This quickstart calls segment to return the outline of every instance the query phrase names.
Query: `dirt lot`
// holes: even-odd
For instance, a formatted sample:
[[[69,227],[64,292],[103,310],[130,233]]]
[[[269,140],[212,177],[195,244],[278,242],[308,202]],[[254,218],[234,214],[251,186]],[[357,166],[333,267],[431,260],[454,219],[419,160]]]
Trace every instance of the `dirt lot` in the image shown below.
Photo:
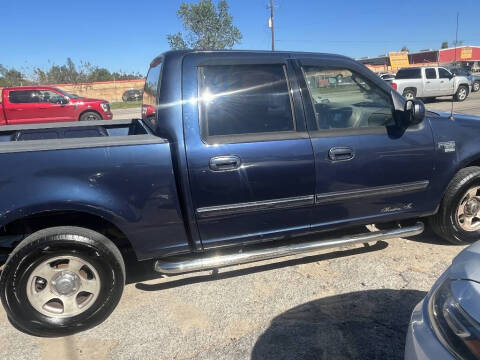
[[[19,332],[11,326],[4,312],[0,309],[0,359],[9,359],[254,359],[402,359],[406,331],[411,310],[450,263],[452,259],[463,247],[447,245],[432,234],[427,233],[411,239],[400,239],[374,244],[368,247],[358,246],[314,253],[305,258],[300,256],[223,269],[217,275],[209,272],[134,282],[126,286],[124,296],[118,307],[106,322],[93,329],[71,337],[52,339],[35,338]],[[480,95],[475,94],[462,104],[455,104],[457,111],[467,111],[480,115]],[[449,107],[444,101],[427,105],[432,109]]]

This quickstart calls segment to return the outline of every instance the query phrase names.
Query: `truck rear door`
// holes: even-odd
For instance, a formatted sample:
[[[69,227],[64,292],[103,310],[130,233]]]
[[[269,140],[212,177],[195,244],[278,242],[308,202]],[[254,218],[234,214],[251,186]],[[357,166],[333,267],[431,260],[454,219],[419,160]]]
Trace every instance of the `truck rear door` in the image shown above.
[[[307,121],[315,156],[316,184],[316,198],[311,229],[332,228],[348,224],[386,221],[404,216],[432,211],[435,205],[428,193],[433,171],[434,145],[432,132],[427,121],[406,130],[396,125],[391,90],[376,83],[375,76],[362,66],[348,59],[318,58],[299,58],[298,73],[303,91]]]
[[[199,232],[204,248],[222,246],[232,242],[236,244],[275,239],[309,230],[315,183],[313,150],[306,128],[301,100],[294,73],[285,55],[240,54],[190,54],[183,61],[183,96],[186,100],[183,106],[186,149],[191,190]]]

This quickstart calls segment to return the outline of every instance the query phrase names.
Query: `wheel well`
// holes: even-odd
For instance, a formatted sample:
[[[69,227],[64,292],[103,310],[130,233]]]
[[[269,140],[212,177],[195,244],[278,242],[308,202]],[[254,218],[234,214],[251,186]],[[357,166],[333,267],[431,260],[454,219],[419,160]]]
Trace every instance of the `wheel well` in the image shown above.
[[[410,90],[414,92],[415,94],[417,93],[417,89],[414,87],[408,87],[404,89],[403,92],[404,93],[406,92],[404,91]]]
[[[103,119],[103,116],[97,111],[92,109],[88,109],[86,110],[81,113],[80,114],[78,118],[79,121],[81,117],[81,116],[86,113],[88,112],[92,112],[95,113],[100,116],[101,119]]]
[[[467,88],[468,90],[469,86],[470,85],[463,83],[459,84],[459,87],[462,86],[468,87]]]
[[[465,167],[469,167],[473,166],[480,167],[480,158],[479,158],[477,159],[476,159],[469,163],[465,165]]]
[[[19,219],[7,224],[0,228],[0,249],[3,249],[3,253],[9,253],[17,246],[19,242],[32,233],[46,228],[60,226],[75,226],[87,228],[102,234],[111,240],[119,249],[124,257],[128,254],[133,253],[133,249],[130,242],[126,236],[117,226],[101,217],[82,212],[68,211],[48,211]]]

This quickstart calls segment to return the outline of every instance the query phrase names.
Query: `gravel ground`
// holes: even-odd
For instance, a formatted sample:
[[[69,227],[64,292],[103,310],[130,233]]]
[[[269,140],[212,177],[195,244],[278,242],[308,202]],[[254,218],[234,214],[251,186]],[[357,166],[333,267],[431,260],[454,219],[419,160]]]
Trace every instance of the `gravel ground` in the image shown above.
[[[132,274],[120,304],[107,321],[95,328],[75,336],[53,339],[31,337],[20,332],[11,326],[3,310],[0,310],[0,359],[7,359],[245,359],[402,359],[406,332],[411,310],[425,295],[436,279],[448,266],[453,258],[463,247],[447,245],[429,232],[414,238],[379,242],[368,247],[356,246],[246,265],[223,269],[217,274],[208,272],[163,278],[138,278],[138,267],[130,266]],[[474,94],[462,104],[455,103],[456,111],[480,114],[480,94]],[[441,101],[426,105],[431,109],[448,110],[449,103]],[[119,109],[114,116],[135,117]]]
[[[480,116],[480,91],[475,93],[470,93],[468,97],[465,101],[461,102],[453,102],[454,112],[458,113],[467,114],[471,114],[475,115]],[[451,97],[441,97],[443,98],[438,98],[431,102],[426,103],[426,108],[432,110],[451,112],[451,103],[452,105]]]
[[[157,278],[129,284],[118,307],[106,322],[93,329],[74,336],[54,339],[35,338],[19,332],[10,325],[4,312],[0,312],[0,358],[5,359],[132,359],[298,359],[402,359],[406,332],[411,310],[420,300],[462,247],[447,245],[429,233],[414,238],[379,242],[368,247],[362,245],[311,254],[307,257],[294,257],[223,269],[217,274],[206,272],[166,278]]]

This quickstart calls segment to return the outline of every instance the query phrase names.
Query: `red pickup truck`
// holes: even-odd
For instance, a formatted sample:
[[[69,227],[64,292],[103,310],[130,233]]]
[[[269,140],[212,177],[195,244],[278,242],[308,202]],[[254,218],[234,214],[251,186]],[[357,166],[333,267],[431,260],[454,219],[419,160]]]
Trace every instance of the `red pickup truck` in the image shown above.
[[[31,86],[27,87],[17,87],[3,88],[0,100],[0,125],[52,122],[98,120],[109,120],[113,118],[109,104],[106,100],[84,98],[66,92],[55,87],[41,86]]]

